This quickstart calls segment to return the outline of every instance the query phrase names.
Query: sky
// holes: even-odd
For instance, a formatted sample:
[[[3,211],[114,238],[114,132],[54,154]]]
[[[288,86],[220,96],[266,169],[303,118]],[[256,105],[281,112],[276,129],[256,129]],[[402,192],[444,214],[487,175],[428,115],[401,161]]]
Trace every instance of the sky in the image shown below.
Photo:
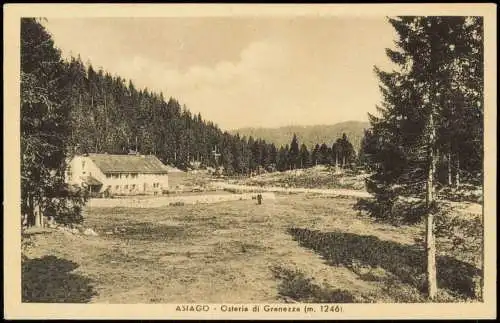
[[[392,66],[385,54],[385,49],[394,47],[395,33],[385,17],[366,17],[354,18],[330,17],[246,17],[90,18],[49,18],[45,25],[65,58],[79,55],[85,63],[90,62],[96,68],[101,67],[112,74],[132,80],[137,87],[163,92],[165,98],[174,97],[194,113],[200,113],[204,119],[213,121],[226,130],[244,127],[275,127],[293,125],[333,124],[351,120],[368,121],[367,112],[374,113],[381,99],[378,80],[373,71],[374,65],[389,71]]]

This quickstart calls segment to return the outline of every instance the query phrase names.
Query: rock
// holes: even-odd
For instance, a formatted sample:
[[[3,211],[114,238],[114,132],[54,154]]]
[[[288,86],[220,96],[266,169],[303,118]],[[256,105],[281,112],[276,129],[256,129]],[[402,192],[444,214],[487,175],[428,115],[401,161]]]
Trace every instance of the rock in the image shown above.
[[[99,235],[93,230],[94,229],[88,228],[84,230],[83,234],[89,236],[95,236]]]
[[[70,229],[70,232],[74,234],[79,234],[80,233],[78,229],[76,228],[72,228],[74,229]]]
[[[105,234],[108,235],[113,235],[113,232],[111,231],[106,231]]]

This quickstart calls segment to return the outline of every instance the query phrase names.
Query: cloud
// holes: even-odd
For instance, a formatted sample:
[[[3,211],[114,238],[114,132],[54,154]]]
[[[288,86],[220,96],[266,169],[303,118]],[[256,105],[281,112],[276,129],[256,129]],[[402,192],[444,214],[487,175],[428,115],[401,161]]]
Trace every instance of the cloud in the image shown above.
[[[136,56],[130,61],[125,59],[115,64],[115,73],[131,78],[138,87],[147,86],[151,89],[164,92],[165,97],[172,96],[178,98],[181,103],[185,103],[192,112],[201,112],[204,117],[217,122],[224,127],[242,126],[252,122],[261,123],[268,114],[271,104],[275,105],[280,103],[276,96],[283,98],[283,91],[286,91],[287,83],[283,78],[290,66],[291,55],[286,43],[276,43],[265,41],[252,42],[241,52],[239,60],[235,62],[222,61],[211,67],[205,66],[192,66],[184,72],[171,68],[163,62],[150,60],[144,57]],[[154,83],[154,87],[149,86]]]
[[[68,51],[81,54],[83,61],[91,60],[94,67],[103,66],[106,71],[133,81],[137,88],[147,88],[176,98],[193,112],[202,114],[204,118],[215,122],[223,128],[233,128],[247,126],[279,126],[289,124],[305,124],[332,123],[348,120],[366,120],[366,112],[373,111],[380,98],[377,80],[373,73],[373,65],[383,64],[386,60],[384,48],[392,45],[390,29],[383,20],[370,22],[323,20],[293,24],[279,20],[262,27],[262,21],[255,25],[263,31],[259,36],[248,37],[251,30],[236,22],[231,23],[241,28],[207,30],[215,26],[210,22],[189,27],[172,24],[167,28],[147,29],[152,35],[139,32],[127,33],[126,26],[132,31],[143,28],[144,23],[129,26],[130,22],[117,25],[115,21],[97,25],[92,21],[82,25],[69,20],[56,22],[53,27],[57,36],[55,41]],[[238,40],[223,40],[221,35],[234,37]],[[179,51],[180,44],[185,44],[184,49]],[[164,33],[160,30],[170,30]]]

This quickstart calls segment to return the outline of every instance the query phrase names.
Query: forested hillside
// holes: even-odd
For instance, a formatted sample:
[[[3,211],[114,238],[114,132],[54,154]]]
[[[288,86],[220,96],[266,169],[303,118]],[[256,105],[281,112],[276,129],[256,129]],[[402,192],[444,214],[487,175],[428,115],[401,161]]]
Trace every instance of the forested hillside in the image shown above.
[[[65,62],[50,35],[36,19],[22,19],[22,60],[21,83],[23,104],[21,110],[23,117],[22,129],[23,139],[29,146],[23,146],[23,155],[30,149],[42,149],[48,145],[54,146],[58,152],[57,163],[61,162],[61,158],[83,153],[127,153],[131,150],[136,150],[142,154],[155,154],[164,162],[185,169],[195,161],[205,166],[223,166],[226,173],[246,174],[261,167],[267,169],[280,165],[279,170],[297,166],[295,161],[284,160],[286,152],[279,161],[278,147],[254,136],[241,137],[222,130],[215,124],[191,113],[189,109],[173,97],[166,98],[163,93],[156,93],[146,89],[137,89],[133,82],[111,74],[103,69],[95,69],[91,63],[84,64],[80,57],[73,57]],[[340,135],[306,143],[312,146],[326,142],[330,146]],[[52,112],[54,120],[50,121],[44,111]],[[283,143],[291,143],[292,133]],[[63,165],[56,164],[57,169],[64,169]],[[281,149],[288,151],[288,146]]]
[[[287,126],[276,128],[266,128],[250,127],[231,130],[230,133],[234,134],[238,133],[243,136],[252,136],[256,138],[261,138],[279,147],[290,143],[290,139],[295,133],[299,140],[310,149],[319,143],[325,143],[329,145],[333,144],[334,140],[341,137],[345,133],[357,152],[360,148],[361,142],[365,129],[369,128],[369,122],[353,121],[348,121],[329,125],[295,126]]]
[[[23,62],[23,86],[33,79],[26,73],[36,66],[35,75],[42,74],[48,76],[52,85],[50,94],[54,99],[51,105],[60,107],[65,126],[63,136],[66,155],[89,152],[102,153],[126,153],[130,150],[136,150],[143,154],[156,154],[163,162],[186,168],[190,162],[197,161],[207,166],[214,166],[217,162],[230,172],[245,172],[264,161],[253,159],[251,152],[258,150],[273,150],[272,146],[263,141],[250,138],[240,138],[223,131],[214,123],[203,119],[200,114],[194,115],[174,97],[165,98],[163,94],[135,87],[132,80],[126,80],[101,69],[96,70],[91,63],[84,64],[79,57],[73,57],[68,61],[63,61],[59,51],[44,27],[33,19],[25,19],[22,23],[23,40],[22,44]],[[221,158],[216,161],[212,152],[216,149]]]

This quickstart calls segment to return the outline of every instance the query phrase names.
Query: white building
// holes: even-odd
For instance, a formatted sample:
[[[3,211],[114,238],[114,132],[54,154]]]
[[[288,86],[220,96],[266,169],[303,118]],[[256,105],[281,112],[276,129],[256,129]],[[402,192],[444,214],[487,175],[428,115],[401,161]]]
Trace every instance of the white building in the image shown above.
[[[162,191],[168,189],[168,171],[166,166],[156,157],[152,155],[134,155],[92,154],[75,156],[68,164],[68,168],[66,172],[66,182],[69,184],[87,187],[91,193],[101,193],[105,196],[112,195],[139,195],[143,194],[154,195],[162,194]]]

